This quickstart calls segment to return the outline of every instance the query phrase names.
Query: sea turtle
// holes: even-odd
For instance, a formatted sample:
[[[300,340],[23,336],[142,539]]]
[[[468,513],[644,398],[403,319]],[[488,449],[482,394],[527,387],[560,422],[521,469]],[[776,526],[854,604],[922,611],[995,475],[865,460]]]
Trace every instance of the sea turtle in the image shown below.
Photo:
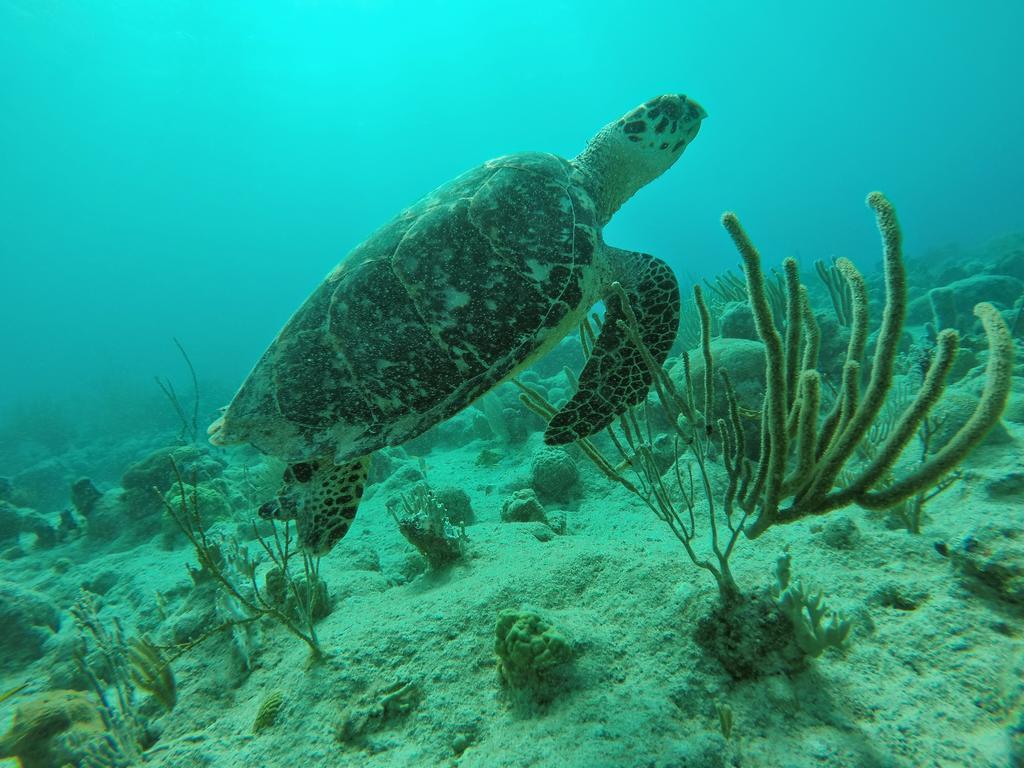
[[[638,353],[614,321],[623,311],[609,287],[616,280],[625,290],[648,348],[659,362],[665,359],[678,330],[679,286],[669,266],[651,256],[605,245],[600,230],[627,199],[674,164],[697,134],[706,112],[687,96],[672,94],[656,97],[604,127],[573,160],[538,152],[514,154],[488,161],[433,191],[371,235],[331,272],[279,332],[221,416],[208,428],[212,444],[248,443],[289,463],[279,495],[259,510],[264,517],[295,518],[300,542],[310,553],[325,554],[348,532],[362,494],[372,452],[403,443],[450,417],[551,350],[598,301],[606,300],[607,319],[579,379],[579,390],[548,424],[544,438],[548,444],[563,444],[597,432],[623,410],[645,398],[651,380]]]

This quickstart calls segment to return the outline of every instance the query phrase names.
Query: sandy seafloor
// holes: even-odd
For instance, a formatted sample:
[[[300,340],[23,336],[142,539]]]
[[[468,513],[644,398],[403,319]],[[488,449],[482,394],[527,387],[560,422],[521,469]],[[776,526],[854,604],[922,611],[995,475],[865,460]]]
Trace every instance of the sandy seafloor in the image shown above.
[[[666,526],[624,490],[612,485],[581,459],[581,485],[570,502],[545,505],[565,512],[566,534],[554,536],[545,524],[501,522],[502,500],[528,482],[530,456],[540,445],[539,431],[493,466],[481,466],[476,459],[491,442],[474,440],[460,447],[435,447],[425,458],[432,487],[460,486],[470,493],[477,521],[468,527],[467,559],[441,575],[426,574],[384,507],[401,471],[369,491],[351,533],[321,564],[334,607],[316,628],[329,659],[308,669],[306,646],[270,622],[260,626],[247,674],[227,633],[207,641],[174,663],[179,703],[169,715],[150,705],[160,737],[145,763],[176,768],[192,766],[581,766],[964,766],[1002,768],[1012,764],[1009,732],[1021,710],[1021,607],[954,567],[948,554],[970,537],[1004,537],[1009,547],[1024,524],[1024,502],[992,489],[1024,470],[1024,425],[1005,421],[1005,433],[973,454],[962,480],[931,503],[921,536],[887,525],[885,517],[852,508],[772,530],[756,541],[741,541],[732,562],[738,582],[748,592],[769,586],[775,560],[785,548],[792,557],[794,575],[827,592],[829,604],[855,620],[853,635],[846,651],[830,650],[798,671],[736,682],[694,642],[694,627],[718,596],[712,578],[692,566]],[[109,553],[83,540],[0,564],[0,578],[43,593],[65,611],[83,584],[105,583],[100,616],[153,629],[155,593],[163,593],[168,617],[181,610],[192,584],[185,565],[195,560],[189,546],[165,550],[154,540]],[[494,648],[495,618],[501,609],[535,608],[572,640],[576,659],[558,678],[559,695],[531,713],[513,706],[497,678]],[[345,710],[371,703],[378,692],[399,681],[418,685],[420,697],[413,710],[357,743],[339,744],[334,735]],[[51,655],[0,678],[0,690],[29,680],[26,696],[46,688],[56,657]],[[271,691],[281,691],[285,700],[275,725],[254,736],[252,726],[260,701]],[[735,713],[731,739],[723,739],[716,707],[726,703]],[[3,704],[1,730],[8,725],[17,700]],[[65,613],[60,637],[75,633]]]

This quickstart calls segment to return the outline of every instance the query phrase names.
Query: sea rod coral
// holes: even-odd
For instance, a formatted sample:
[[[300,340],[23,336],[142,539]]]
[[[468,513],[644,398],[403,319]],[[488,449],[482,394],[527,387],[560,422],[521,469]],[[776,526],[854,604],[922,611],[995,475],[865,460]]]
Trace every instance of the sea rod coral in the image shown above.
[[[728,418],[713,419],[716,392],[708,313],[699,286],[694,289],[702,327],[701,353],[704,358],[704,403],[695,403],[688,356],[684,355],[684,382],[675,383],[646,347],[637,313],[621,290],[612,290],[603,327],[614,324],[632,340],[635,365],[644,367],[660,408],[630,407],[607,429],[611,454],[592,438],[578,441],[582,450],[606,476],[636,495],[674,532],[694,564],[714,576],[724,605],[738,600],[741,594],[728,563],[741,535],[754,540],[771,527],[856,504],[871,509],[886,509],[929,489],[961,462],[998,421],[1010,393],[1014,348],[1007,325],[992,304],[980,303],[973,310],[983,324],[989,347],[984,389],[972,415],[940,450],[897,479],[891,479],[894,465],[942,394],[960,341],[956,330],[941,330],[922,386],[868,462],[856,466],[854,454],[880,412],[893,385],[895,363],[906,311],[907,295],[900,229],[894,208],[880,192],[870,194],[866,202],[874,210],[882,240],[886,302],[867,381],[862,387],[869,327],[867,291],[863,277],[847,258],[835,262],[851,294],[851,332],[837,397],[823,410],[822,379],[818,369],[820,334],[794,259],[784,261],[785,310],[783,334],[771,309],[760,255],[733,213],[724,214],[722,222],[741,255],[758,336],[764,345],[767,386],[760,420],[758,457],[754,461],[743,454],[745,425],[727,371],[719,371]],[[653,447],[659,424],[668,424],[676,456],[670,471],[664,472]],[[708,468],[719,443],[728,479],[723,495],[714,493]],[[521,386],[523,403],[546,419],[555,417],[555,409],[531,387]],[[701,493],[705,503],[710,556],[698,551],[697,512]],[[583,340],[592,362],[596,362],[592,330],[584,326]]]

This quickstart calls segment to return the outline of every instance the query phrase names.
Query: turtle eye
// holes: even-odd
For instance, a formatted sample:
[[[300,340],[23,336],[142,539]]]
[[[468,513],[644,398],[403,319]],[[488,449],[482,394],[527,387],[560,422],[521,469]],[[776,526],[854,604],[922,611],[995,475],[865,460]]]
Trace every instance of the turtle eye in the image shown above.
[[[311,479],[316,467],[315,463],[299,463],[291,466],[289,469],[295,480],[301,483],[306,483]]]

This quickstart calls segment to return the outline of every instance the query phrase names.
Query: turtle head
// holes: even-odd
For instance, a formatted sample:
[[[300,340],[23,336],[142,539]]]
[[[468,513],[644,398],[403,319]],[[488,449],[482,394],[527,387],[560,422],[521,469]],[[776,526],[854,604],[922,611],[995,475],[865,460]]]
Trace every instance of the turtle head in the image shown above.
[[[651,175],[648,181],[652,180],[669,168],[678,158],[687,146],[697,135],[701,122],[707,115],[700,105],[681,94],[667,94],[655,98],[641,105],[605,128],[611,135],[605,140],[615,140],[629,161],[638,167],[645,167]]]
[[[602,224],[641,187],[658,177],[674,164],[697,134],[706,113],[698,103],[681,94],[666,94],[649,100],[603,128],[588,144],[587,148],[573,162],[589,180]]]

